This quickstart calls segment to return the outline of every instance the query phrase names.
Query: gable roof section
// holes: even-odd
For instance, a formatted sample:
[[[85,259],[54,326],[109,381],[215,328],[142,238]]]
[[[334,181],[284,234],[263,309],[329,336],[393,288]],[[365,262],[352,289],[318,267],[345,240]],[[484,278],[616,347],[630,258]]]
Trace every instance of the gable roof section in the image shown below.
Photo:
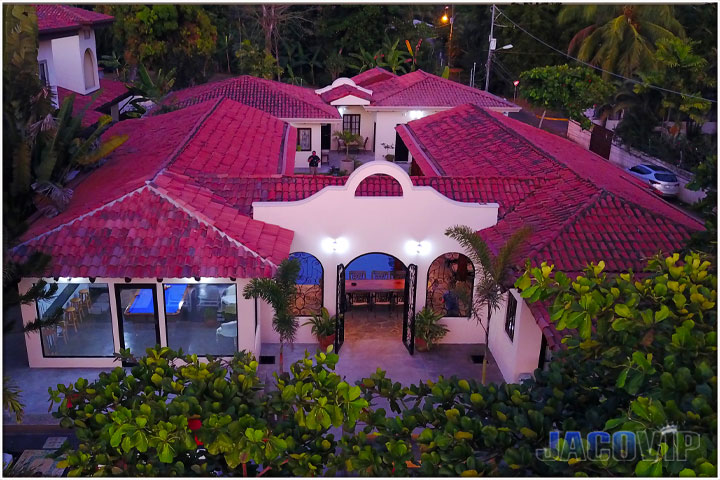
[[[41,35],[45,34],[76,30],[83,26],[97,26],[111,23],[114,21],[114,17],[100,13],[67,5],[55,4],[35,4],[38,21],[38,30]]]
[[[515,176],[542,176],[558,167],[557,163],[510,130],[506,129],[481,108],[472,104],[467,104],[452,109],[434,114],[395,128],[412,154],[415,161],[425,176]]]
[[[81,123],[85,127],[95,124],[104,115],[109,113],[109,106],[120,101],[125,98],[131,95],[124,83],[122,82],[101,78],[99,82],[100,88],[98,96],[94,99],[95,92],[85,95],[79,94],[60,86],[57,87],[59,105],[69,96],[75,95],[75,99],[73,105],[73,112],[76,114],[81,110],[87,106],[88,108],[83,117]],[[107,112],[101,112],[102,108],[107,108]]]
[[[223,198],[207,189],[192,183],[191,178],[173,173],[167,172],[158,176],[151,184],[158,192],[167,196],[185,208],[193,212],[194,216],[204,219],[264,258],[278,264],[289,255],[291,245],[294,233],[290,230],[253,219],[244,212],[227,204]]]
[[[685,243],[692,233],[691,229],[580,179],[573,181],[563,178],[558,178],[534,192],[494,226],[479,232],[496,252],[509,236],[523,226],[528,226],[534,229],[526,245],[518,254],[518,258],[529,258],[536,266],[546,261],[555,265],[557,269],[569,275],[579,274],[590,262],[605,261],[607,272],[617,273],[630,269],[642,271],[648,259],[659,252],[670,253]]]
[[[31,253],[37,250],[50,254],[52,259],[45,276],[163,278],[203,276],[208,277],[266,277],[272,275],[275,266],[211,224],[146,185],[100,208],[16,247],[11,252],[11,257],[18,261],[26,260]]]
[[[326,103],[311,89],[245,75],[224,80],[196,86],[170,93],[164,102],[184,107],[212,99],[223,98],[228,98],[240,103],[256,108],[281,119],[301,118],[306,119],[339,119],[340,116],[336,108]]]
[[[323,101],[330,103],[334,101],[351,95],[362,99],[370,101],[372,97],[370,94],[348,84],[345,84],[327,91],[320,95]]]
[[[102,166],[94,170],[80,183],[75,187],[73,196],[67,209],[54,218],[41,218],[34,222],[23,236],[23,239],[31,238],[116,199],[142,186],[167,164],[168,159],[178,152],[192,136],[195,130],[212,110],[213,103],[206,103],[186,109],[169,113],[161,116],[127,120],[117,123],[104,133],[102,138],[128,134],[128,140],[111,154],[107,158]]]
[[[350,78],[356,83],[355,84],[365,88],[371,88],[370,85],[393,78],[398,78],[397,75],[380,67],[376,67],[369,69]]]
[[[484,91],[461,84],[420,70],[417,70],[399,77],[395,77],[376,83],[372,85],[373,95],[371,106],[386,107],[454,107],[468,103],[472,103],[485,108],[495,108],[511,110],[520,110],[518,106],[506,100]]]
[[[296,130],[288,124],[258,109],[227,99],[215,100],[216,105],[182,150],[172,161],[169,166],[169,170],[188,176],[198,176],[206,174],[217,176],[241,176],[293,174],[294,170],[294,161],[296,149]]]

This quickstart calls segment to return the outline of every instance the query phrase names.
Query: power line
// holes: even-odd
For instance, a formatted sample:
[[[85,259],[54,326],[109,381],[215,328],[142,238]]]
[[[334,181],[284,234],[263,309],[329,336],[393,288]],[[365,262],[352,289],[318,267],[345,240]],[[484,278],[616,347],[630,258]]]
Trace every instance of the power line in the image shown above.
[[[603,72],[608,74],[628,81],[635,84],[639,84],[654,89],[680,95],[688,98],[692,98],[706,101],[714,103],[718,101],[698,96],[688,94],[650,84],[646,84],[640,81],[630,78],[621,75],[601,68],[581,60],[568,54],[563,52],[535,36],[516,23],[506,15],[503,11],[496,7],[495,7],[498,12],[517,28],[535,40],[547,47],[562,55],[586,66]]]

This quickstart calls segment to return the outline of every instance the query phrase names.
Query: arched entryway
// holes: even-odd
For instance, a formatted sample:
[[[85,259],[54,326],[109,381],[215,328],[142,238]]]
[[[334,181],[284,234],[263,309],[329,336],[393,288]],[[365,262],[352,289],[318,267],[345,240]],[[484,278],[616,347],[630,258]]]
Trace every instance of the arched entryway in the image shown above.
[[[372,252],[358,256],[345,265],[338,265],[338,295],[337,308],[338,316],[336,342],[336,348],[340,348],[346,340],[356,344],[370,341],[375,349],[384,345],[388,348],[396,348],[401,340],[413,354],[414,336],[414,311],[417,270],[415,265],[406,266],[401,260],[389,254],[380,252]]]
[[[95,80],[95,76],[97,73],[93,56],[93,53],[90,48],[85,50],[84,57],[83,68],[85,88],[88,89],[92,88],[96,86]]]

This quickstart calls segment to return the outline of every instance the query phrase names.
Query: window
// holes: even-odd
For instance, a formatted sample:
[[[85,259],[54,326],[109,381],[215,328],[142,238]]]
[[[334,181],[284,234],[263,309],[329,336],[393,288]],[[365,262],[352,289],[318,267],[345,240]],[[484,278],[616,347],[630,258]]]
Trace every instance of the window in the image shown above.
[[[49,75],[48,71],[47,62],[45,61],[40,61],[39,64],[39,76],[41,81],[44,86],[48,86],[50,85],[49,80]]]
[[[236,284],[203,283],[191,284],[163,284],[163,291],[168,341],[168,346],[175,350],[182,348],[185,353],[201,355],[232,356],[237,350],[237,339],[238,333]]]
[[[514,336],[516,317],[517,301],[512,293],[508,291],[508,298],[506,310],[505,330],[511,340],[514,340]]]
[[[85,84],[85,88],[87,89],[95,87],[95,76],[97,73],[94,60],[92,51],[88,48],[85,52],[84,57],[84,63],[83,67]]]
[[[355,134],[360,134],[360,114],[347,114],[343,116],[343,131],[348,131]]]
[[[309,316],[317,314],[321,314],[323,303],[323,267],[319,260],[311,254],[303,252],[298,252],[290,255],[289,258],[297,260],[300,264],[300,271],[296,283],[296,293],[292,305],[292,313],[296,316]]]
[[[640,165],[633,167],[630,170],[633,172],[644,175],[650,173],[650,170],[642,166],[638,166]]]
[[[311,128],[297,128],[297,143],[298,151],[312,151],[312,132]]]
[[[472,300],[474,280],[474,266],[468,257],[459,253],[447,253],[440,256],[433,261],[428,271],[426,306],[435,312],[446,317],[469,317]]]
[[[57,283],[57,289],[53,297],[38,300],[36,304],[38,319],[47,320],[58,314],[62,320],[56,326],[42,328],[41,333],[42,348],[44,357],[112,357],[115,350],[113,338],[112,319],[110,311],[110,297],[107,284],[89,283]],[[44,291],[51,289],[49,283]]]

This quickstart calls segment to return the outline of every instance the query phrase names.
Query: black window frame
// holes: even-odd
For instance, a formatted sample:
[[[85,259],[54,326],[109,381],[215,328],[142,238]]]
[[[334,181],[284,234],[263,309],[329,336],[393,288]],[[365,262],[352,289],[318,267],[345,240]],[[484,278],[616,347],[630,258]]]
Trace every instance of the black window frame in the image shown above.
[[[361,123],[361,114],[343,114],[343,131],[349,131],[355,134],[360,135]],[[357,125],[357,131],[355,131],[355,122]]]
[[[113,286],[117,316],[118,330],[118,335],[121,349],[126,349],[124,338],[124,321],[122,304],[120,295],[122,290],[139,289],[147,289],[151,290],[152,294],[155,313],[155,320],[154,324],[155,330],[156,345],[162,346],[160,330],[160,320],[158,294],[156,284],[148,283],[125,283],[121,284],[117,283]],[[129,361],[123,361],[123,366],[132,366],[136,363]],[[164,295],[162,300],[164,303]],[[141,357],[143,352],[139,354]],[[133,354],[138,353],[133,351]]]
[[[38,62],[39,68],[39,77],[41,82],[44,86],[48,87],[50,86],[49,75],[49,71],[48,67],[47,60],[42,60]]]
[[[40,337],[41,349],[42,357],[50,359],[61,358],[67,359],[70,358],[88,359],[103,358],[115,358],[115,354],[109,355],[46,355],[44,337],[42,334],[42,330],[39,331]],[[113,320],[111,310],[109,310],[111,322],[110,324],[111,328],[111,335],[113,348],[113,352],[115,349],[115,338],[114,329],[112,328]],[[41,316],[39,309],[39,302],[35,301],[36,318],[40,320]],[[110,284],[101,282],[93,285],[106,285],[108,296],[110,302]],[[58,284],[62,283],[67,284],[84,284],[89,282],[52,282]],[[51,282],[46,282],[47,285],[51,285]],[[57,326],[52,327],[57,329]]]
[[[300,147],[299,151],[305,152],[312,151],[312,128],[297,128],[297,138],[296,147]],[[303,149],[301,145],[300,140],[301,137],[300,132],[306,130],[309,132],[309,139],[310,139],[308,148],[307,149]]]
[[[235,343],[236,350],[231,354],[218,354],[196,353],[183,349],[184,353],[195,354],[199,357],[203,357],[207,355],[211,355],[214,357],[232,357],[239,351],[237,348],[237,344],[240,333],[239,328],[239,323],[237,309],[237,299],[238,287],[235,282],[221,283],[223,282],[190,282],[173,281],[169,282],[164,282],[160,283],[160,293],[159,304],[163,306],[163,310],[165,321],[165,343],[169,348],[173,348],[170,344],[170,337],[168,325],[168,320],[167,307],[165,299],[165,285],[187,285],[188,287],[202,284],[209,285],[230,285],[235,287],[236,299],[236,325],[237,335]]]
[[[514,341],[514,336],[516,323],[517,311],[517,300],[512,292],[508,292],[508,300],[506,305],[505,320],[505,331],[511,341]]]

